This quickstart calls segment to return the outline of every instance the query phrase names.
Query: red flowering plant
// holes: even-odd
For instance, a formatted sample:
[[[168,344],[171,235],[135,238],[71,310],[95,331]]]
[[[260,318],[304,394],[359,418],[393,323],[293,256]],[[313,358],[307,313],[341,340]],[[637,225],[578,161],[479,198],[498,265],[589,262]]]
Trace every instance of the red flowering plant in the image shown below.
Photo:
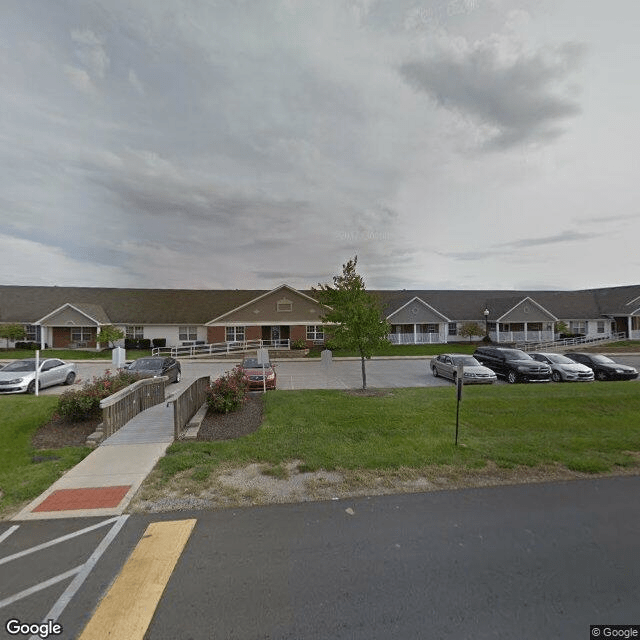
[[[80,390],[66,391],[59,397],[56,415],[64,418],[68,421],[83,421],[99,415],[100,409],[99,405],[101,400],[121,390],[140,379],[139,375],[124,370],[120,370],[113,374],[107,369],[103,376],[94,377],[91,382],[86,382]]]
[[[236,410],[240,408],[245,400],[248,389],[248,381],[241,366],[237,366],[231,371],[226,373],[211,383],[207,391],[206,400],[208,406],[214,413],[228,413]]]

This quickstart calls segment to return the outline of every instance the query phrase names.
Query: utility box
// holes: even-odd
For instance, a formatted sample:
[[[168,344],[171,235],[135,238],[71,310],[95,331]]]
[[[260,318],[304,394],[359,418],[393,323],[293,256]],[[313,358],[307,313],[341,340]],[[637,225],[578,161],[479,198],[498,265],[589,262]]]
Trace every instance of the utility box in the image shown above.
[[[112,365],[114,370],[122,369],[124,367],[126,359],[126,350],[121,347],[115,347],[112,352]]]

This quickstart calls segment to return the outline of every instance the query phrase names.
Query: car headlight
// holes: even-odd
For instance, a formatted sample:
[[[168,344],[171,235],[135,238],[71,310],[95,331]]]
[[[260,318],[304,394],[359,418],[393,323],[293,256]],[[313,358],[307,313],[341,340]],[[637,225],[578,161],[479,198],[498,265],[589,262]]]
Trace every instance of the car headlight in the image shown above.
[[[476,374],[471,372],[464,372],[464,377],[475,378],[476,376]]]
[[[620,374],[625,373],[625,370],[623,369],[616,368],[615,371],[616,373]]]
[[[15,379],[3,381],[3,383],[9,385],[22,383],[24,379],[25,378],[17,378]]]

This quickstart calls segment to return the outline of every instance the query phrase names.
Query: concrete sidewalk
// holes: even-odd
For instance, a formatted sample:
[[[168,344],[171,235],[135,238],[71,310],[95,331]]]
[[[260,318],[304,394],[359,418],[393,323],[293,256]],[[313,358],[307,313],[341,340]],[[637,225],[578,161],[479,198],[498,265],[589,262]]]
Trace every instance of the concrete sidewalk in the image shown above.
[[[67,472],[47,490],[11,519],[15,521],[77,517],[119,515],[123,513],[140,486],[173,441],[174,429],[172,407],[163,402],[142,412],[105,441],[78,464]]]

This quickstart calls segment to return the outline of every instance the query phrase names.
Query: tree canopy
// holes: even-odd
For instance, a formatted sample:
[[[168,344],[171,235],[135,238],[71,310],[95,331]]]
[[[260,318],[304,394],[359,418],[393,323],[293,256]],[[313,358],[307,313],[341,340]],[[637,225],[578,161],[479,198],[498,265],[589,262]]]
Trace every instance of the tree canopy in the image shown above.
[[[342,274],[333,277],[333,285],[320,284],[314,292],[320,302],[330,308],[322,318],[326,325],[326,332],[331,335],[331,342],[338,348],[356,351],[361,356],[362,388],[366,390],[366,376],[365,359],[371,357],[375,349],[388,343],[387,336],[390,330],[389,324],[383,318],[379,303],[373,295],[366,291],[364,280],[356,271],[357,255],[342,266]]]

